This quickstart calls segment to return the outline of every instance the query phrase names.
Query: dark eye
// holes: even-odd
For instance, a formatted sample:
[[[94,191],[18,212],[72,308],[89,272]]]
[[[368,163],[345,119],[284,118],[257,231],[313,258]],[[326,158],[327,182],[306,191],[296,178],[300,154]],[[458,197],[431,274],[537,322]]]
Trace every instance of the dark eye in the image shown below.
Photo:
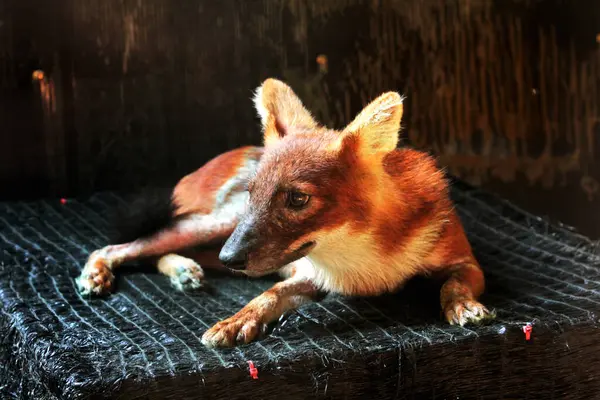
[[[298,192],[290,192],[288,196],[288,206],[291,208],[299,209],[305,206],[308,202],[310,198],[310,196],[306,194]]]

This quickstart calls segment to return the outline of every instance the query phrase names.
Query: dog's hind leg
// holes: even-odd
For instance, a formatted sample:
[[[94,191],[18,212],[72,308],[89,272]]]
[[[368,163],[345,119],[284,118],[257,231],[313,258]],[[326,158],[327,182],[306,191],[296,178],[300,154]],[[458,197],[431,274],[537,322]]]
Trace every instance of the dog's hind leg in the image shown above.
[[[198,286],[203,276],[202,269],[195,261],[175,254],[196,246],[207,246],[224,242],[233,231],[238,221],[238,215],[233,212],[230,216],[196,215],[191,215],[179,220],[171,226],[147,238],[135,240],[129,243],[107,246],[92,253],[76,282],[81,294],[102,294],[110,291],[113,285],[115,270],[124,263],[150,258],[158,258],[157,265],[160,272],[180,282],[190,283],[187,279],[196,281],[195,283],[184,285],[180,288]]]

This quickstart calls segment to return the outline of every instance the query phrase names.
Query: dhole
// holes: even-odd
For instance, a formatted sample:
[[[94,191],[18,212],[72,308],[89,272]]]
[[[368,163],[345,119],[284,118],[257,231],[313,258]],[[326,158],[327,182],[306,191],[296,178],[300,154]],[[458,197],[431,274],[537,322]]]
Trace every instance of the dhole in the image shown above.
[[[441,306],[448,322],[462,325],[468,322],[476,322],[490,314],[477,300],[484,289],[484,277],[451,202],[445,177],[429,155],[410,149],[396,149],[403,110],[402,97],[393,91],[383,94],[366,106],[342,132],[328,129],[316,122],[289,86],[278,80],[268,79],[256,90],[255,103],[264,131],[264,148],[245,147],[222,154],[180,181],[169,195],[168,223],[145,234],[93,252],[76,283],[83,293],[101,294],[111,289],[114,270],[123,263],[144,258],[154,259],[159,271],[168,276],[179,289],[200,287],[204,278],[201,266],[225,266],[254,277],[278,271],[286,278],[254,299],[235,315],[218,323],[202,335],[206,346],[232,346],[254,340],[268,323],[277,319],[285,312],[329,292],[351,295],[371,296],[397,290],[410,278],[418,274],[442,278]],[[199,246],[216,249],[213,253],[193,251]]]

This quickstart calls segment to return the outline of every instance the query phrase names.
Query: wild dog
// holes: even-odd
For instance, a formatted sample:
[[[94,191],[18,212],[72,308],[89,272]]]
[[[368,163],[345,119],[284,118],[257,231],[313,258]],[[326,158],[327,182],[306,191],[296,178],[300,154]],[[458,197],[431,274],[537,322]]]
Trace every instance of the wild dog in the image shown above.
[[[160,272],[169,277],[179,290],[202,286],[204,274],[201,266],[225,266],[253,278],[279,271],[285,278],[254,299],[233,316],[218,323],[204,333],[203,344],[216,347],[247,343],[257,338],[267,324],[277,319],[285,312],[329,293],[364,296],[373,296],[397,290],[409,279],[419,274],[443,279],[440,297],[443,313],[450,324],[476,323],[490,314],[478,300],[484,289],[484,276],[449,197],[449,187],[443,172],[428,154],[409,148],[397,148],[403,108],[402,97],[396,92],[384,93],[371,102],[341,132],[326,128],[315,120],[289,86],[275,79],[268,79],[257,89],[254,101],[262,124],[264,147],[245,147],[221,154],[180,181],[169,196],[168,223],[145,235],[105,247],[91,254],[77,282],[82,293],[102,294],[111,291],[115,269],[124,263],[145,258],[153,259]],[[214,251],[192,251],[199,246]]]

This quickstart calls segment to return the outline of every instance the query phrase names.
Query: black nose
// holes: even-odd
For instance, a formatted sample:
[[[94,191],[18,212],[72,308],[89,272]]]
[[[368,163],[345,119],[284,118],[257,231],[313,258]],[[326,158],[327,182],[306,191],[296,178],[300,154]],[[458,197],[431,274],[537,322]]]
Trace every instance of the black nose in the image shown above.
[[[236,252],[231,251],[224,247],[221,251],[219,255],[219,259],[221,263],[222,263],[227,267],[232,269],[241,270],[245,268],[246,260],[246,253],[242,251]]]

